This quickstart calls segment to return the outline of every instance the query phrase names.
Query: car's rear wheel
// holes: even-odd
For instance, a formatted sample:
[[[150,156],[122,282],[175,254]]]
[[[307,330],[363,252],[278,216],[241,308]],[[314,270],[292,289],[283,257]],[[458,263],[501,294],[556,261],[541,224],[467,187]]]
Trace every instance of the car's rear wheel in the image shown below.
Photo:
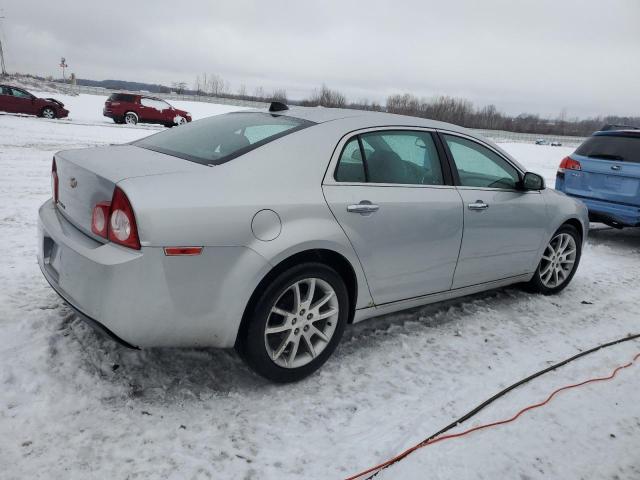
[[[46,107],[42,109],[41,115],[43,118],[52,119],[56,118],[55,110],[50,107]]]
[[[135,125],[137,124],[139,120],[137,114],[133,112],[127,112],[124,117],[124,122],[129,125]]]
[[[317,370],[331,355],[339,342],[348,319],[349,301],[346,286],[340,275],[328,266],[318,263],[305,263],[280,273],[266,288],[247,314],[247,325],[239,339],[238,349],[253,370],[270,380],[277,382],[290,382],[300,380]]]
[[[529,289],[546,295],[558,293],[568,285],[576,272],[581,256],[581,237],[577,229],[571,225],[564,225],[554,234],[545,249],[535,274],[528,284]]]

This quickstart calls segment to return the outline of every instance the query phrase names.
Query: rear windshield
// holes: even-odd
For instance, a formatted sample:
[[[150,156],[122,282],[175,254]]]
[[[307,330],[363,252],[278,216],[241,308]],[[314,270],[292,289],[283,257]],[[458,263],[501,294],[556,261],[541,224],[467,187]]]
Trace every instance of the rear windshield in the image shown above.
[[[602,135],[595,135],[586,140],[576,151],[576,154],[588,157],[616,161],[622,161],[640,163],[640,136],[624,136]]]
[[[212,117],[161,132],[133,143],[133,145],[174,156],[205,165],[217,165],[230,160],[283,136],[314,124],[313,122],[286,116],[255,112],[236,112]]]
[[[120,94],[116,93],[111,95],[108,100],[111,101],[129,102],[133,102],[135,101],[135,97],[134,95],[126,94]]]

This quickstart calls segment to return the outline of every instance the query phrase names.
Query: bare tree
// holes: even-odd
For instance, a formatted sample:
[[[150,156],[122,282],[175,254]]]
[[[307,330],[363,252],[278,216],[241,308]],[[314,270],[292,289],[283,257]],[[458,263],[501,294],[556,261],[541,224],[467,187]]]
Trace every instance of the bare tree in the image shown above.
[[[346,106],[346,97],[340,92],[336,90],[332,90],[324,84],[319,90],[315,90],[309,99],[301,102],[306,105],[319,106],[338,108],[342,108]]]

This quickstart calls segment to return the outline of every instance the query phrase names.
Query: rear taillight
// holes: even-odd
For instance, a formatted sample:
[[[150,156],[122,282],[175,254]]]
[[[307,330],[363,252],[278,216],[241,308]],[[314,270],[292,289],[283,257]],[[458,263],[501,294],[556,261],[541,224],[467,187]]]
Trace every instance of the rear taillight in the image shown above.
[[[104,238],[108,238],[108,225],[110,213],[110,209],[111,205],[110,202],[99,202],[94,208],[92,215],[92,224],[91,229],[93,233],[100,236]]]
[[[563,172],[566,170],[581,170],[581,165],[579,161],[575,160],[568,156],[561,161],[561,162],[559,166],[559,171]]]
[[[59,182],[57,172],[57,168],[56,163],[54,158],[52,162],[51,178],[52,196],[55,205],[58,201],[58,196],[59,188],[58,186]]]
[[[119,187],[115,188],[110,208],[108,228],[108,239],[113,242],[130,248],[137,249],[141,248],[138,235],[134,213],[130,203],[126,195]]]
[[[95,205],[92,214],[91,230],[95,234],[115,243],[131,248],[140,250],[141,246],[139,240],[135,218],[131,205],[126,195],[120,188],[116,187],[111,202],[101,202]]]

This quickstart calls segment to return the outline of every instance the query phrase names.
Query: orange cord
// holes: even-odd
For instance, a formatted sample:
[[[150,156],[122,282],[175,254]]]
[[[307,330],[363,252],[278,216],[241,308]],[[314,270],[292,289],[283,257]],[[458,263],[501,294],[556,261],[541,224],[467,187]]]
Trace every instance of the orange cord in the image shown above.
[[[588,379],[582,382],[562,387],[555,390],[542,402],[528,406],[522,409],[516,414],[508,419],[474,427],[461,432],[442,436],[427,440],[415,445],[389,460],[345,479],[346,480],[356,480],[367,474],[379,471],[401,460],[418,449],[443,441],[464,436],[473,432],[513,422],[526,412],[544,406],[555,396],[562,391],[572,389],[592,383],[610,380],[614,378],[620,370],[630,367],[640,356],[640,352],[634,356],[632,360],[626,364],[616,367],[609,376]]]

